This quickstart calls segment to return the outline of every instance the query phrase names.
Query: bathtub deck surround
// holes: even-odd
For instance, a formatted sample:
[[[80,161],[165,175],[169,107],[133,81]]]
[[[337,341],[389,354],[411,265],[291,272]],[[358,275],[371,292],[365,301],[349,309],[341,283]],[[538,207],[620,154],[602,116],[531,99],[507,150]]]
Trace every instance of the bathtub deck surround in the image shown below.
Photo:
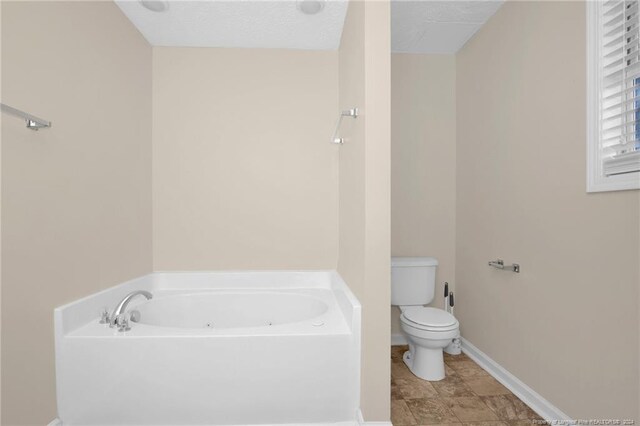
[[[444,354],[446,373],[445,379],[437,382],[429,382],[421,380],[412,374],[402,360],[403,353],[407,350],[407,346],[393,346],[391,353],[391,419],[394,426],[404,426],[445,424],[484,424],[488,426],[527,426],[544,420],[473,361],[464,354],[456,355]]]
[[[339,275],[331,271],[308,272],[234,272],[156,273],[138,278],[56,309],[55,328],[58,416],[63,425],[162,425],[295,424],[355,424],[359,407],[361,306]],[[153,298],[136,297],[131,300],[124,314],[137,310],[139,317],[126,332],[101,321],[100,312],[107,308],[109,312],[129,293],[141,290],[153,293]]]

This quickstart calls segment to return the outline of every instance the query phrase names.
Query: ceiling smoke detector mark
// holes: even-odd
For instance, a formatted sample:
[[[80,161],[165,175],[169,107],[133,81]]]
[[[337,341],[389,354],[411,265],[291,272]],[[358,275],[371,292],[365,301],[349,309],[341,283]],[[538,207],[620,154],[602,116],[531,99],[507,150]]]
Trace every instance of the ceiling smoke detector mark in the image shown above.
[[[160,13],[165,11],[169,9],[169,5],[168,1],[156,0],[139,0],[139,3],[145,8],[151,11]]]
[[[325,0],[299,0],[297,3],[297,8],[303,13],[309,15],[314,15],[321,12],[325,6]]]

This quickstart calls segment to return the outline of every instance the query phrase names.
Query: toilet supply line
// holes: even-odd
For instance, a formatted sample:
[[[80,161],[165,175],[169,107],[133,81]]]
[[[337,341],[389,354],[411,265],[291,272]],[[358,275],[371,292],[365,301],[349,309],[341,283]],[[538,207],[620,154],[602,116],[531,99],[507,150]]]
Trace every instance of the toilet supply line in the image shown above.
[[[449,295],[448,282],[444,282],[444,310],[447,312],[449,312]]]

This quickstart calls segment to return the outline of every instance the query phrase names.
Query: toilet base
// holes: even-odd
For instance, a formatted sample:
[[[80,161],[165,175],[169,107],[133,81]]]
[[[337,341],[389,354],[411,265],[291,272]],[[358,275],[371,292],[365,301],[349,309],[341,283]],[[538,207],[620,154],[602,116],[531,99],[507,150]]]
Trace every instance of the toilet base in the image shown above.
[[[451,355],[460,355],[462,351],[461,348],[461,343],[459,338],[454,338],[450,344],[446,347],[444,348],[444,352]]]
[[[445,379],[445,371],[443,355],[443,348],[431,348],[419,347],[415,345],[411,345],[413,350],[407,351],[403,354],[403,360],[411,372],[419,378],[429,381],[439,381]]]

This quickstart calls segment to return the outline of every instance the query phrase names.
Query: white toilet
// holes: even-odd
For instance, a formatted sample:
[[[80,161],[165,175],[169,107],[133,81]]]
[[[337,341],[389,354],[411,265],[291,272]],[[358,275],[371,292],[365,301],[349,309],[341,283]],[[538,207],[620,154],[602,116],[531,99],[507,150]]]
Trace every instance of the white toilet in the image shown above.
[[[422,306],[433,301],[435,290],[435,276],[438,260],[432,257],[391,257],[391,304],[399,307],[402,313],[400,319],[402,329],[405,333],[409,342],[409,351],[405,352],[403,358],[405,363],[413,374],[425,380],[434,381],[442,380],[445,376],[443,349],[451,343],[452,339],[459,337],[459,323],[453,315],[442,309]]]

